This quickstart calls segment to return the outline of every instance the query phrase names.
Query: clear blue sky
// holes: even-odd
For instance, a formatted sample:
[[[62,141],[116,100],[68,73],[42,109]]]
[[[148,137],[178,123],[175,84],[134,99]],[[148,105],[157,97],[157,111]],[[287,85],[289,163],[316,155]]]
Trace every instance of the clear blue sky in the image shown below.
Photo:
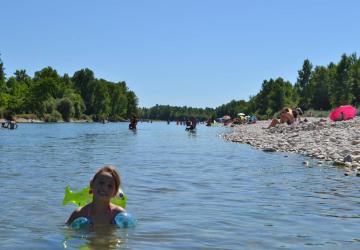
[[[300,0],[152,0],[125,1],[121,0],[93,1],[89,0],[2,0],[0,11],[0,53],[6,69],[7,76],[12,75],[16,69],[26,69],[29,75],[47,66],[52,66],[61,74],[67,73],[71,74],[83,68],[91,68],[97,78],[103,78],[115,82],[126,81],[129,88],[134,91],[139,98],[139,106],[148,107],[159,104],[200,107],[215,107],[230,101],[242,99],[248,100],[249,96],[259,93],[263,80],[280,76],[294,83],[304,60],[308,58],[314,65],[326,65],[331,62],[338,62],[342,54],[359,53],[360,45],[360,1]]]

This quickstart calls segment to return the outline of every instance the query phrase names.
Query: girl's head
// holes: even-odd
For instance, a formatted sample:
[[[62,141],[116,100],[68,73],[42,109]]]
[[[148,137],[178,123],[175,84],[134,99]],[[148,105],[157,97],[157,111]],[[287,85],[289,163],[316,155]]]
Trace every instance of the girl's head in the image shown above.
[[[114,166],[105,166],[103,167],[97,171],[90,183],[90,187],[92,192],[101,196],[107,196],[112,197],[116,195],[118,191],[121,184],[120,176]]]

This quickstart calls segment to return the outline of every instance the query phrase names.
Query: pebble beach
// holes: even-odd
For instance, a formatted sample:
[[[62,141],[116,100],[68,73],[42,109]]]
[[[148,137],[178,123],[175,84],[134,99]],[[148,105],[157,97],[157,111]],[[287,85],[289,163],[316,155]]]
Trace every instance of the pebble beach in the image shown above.
[[[345,121],[334,122],[323,118],[307,118],[308,122],[296,122],[292,125],[280,124],[275,127],[267,128],[272,120],[260,121],[254,124],[239,125],[234,127],[232,132],[224,135],[224,139],[234,142],[249,144],[255,148],[268,152],[290,152],[305,155],[317,159],[319,164],[326,162],[345,168],[345,175],[353,175],[360,176],[360,116],[353,119]],[[306,160],[303,164],[308,166],[309,164]]]

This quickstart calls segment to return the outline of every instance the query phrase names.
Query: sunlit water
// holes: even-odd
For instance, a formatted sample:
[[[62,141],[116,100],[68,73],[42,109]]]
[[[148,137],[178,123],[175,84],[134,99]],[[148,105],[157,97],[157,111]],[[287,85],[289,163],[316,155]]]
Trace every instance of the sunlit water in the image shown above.
[[[329,166],[318,166],[310,161],[315,166],[311,168],[303,166],[304,156],[284,153],[267,153],[253,149],[247,145],[231,143],[222,140],[218,135],[230,131],[224,128],[199,126],[196,133],[185,132],[183,126],[163,123],[139,123],[137,132],[128,131],[126,123],[110,123],[106,124],[21,124],[17,130],[0,129],[0,249],[102,249],[115,248],[138,249],[360,249],[360,182],[358,177],[345,177],[342,170]],[[65,186],[69,184],[73,189],[80,189],[86,186],[96,170],[106,164],[116,165],[122,176],[124,190],[128,197],[127,210],[137,218],[139,224],[133,229],[116,229],[76,232],[65,227],[64,223],[75,207],[61,205]]]

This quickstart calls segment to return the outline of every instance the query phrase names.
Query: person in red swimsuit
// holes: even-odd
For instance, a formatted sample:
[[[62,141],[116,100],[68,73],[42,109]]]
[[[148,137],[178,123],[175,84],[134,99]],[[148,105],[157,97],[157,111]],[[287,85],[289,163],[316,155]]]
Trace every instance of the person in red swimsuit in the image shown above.
[[[112,198],[117,195],[121,182],[120,177],[115,167],[111,166],[104,166],[95,174],[93,178],[90,182],[90,191],[93,195],[93,201],[86,205],[75,210],[68,219],[67,224],[69,225],[76,219],[80,217],[85,217],[90,221],[92,226],[102,226],[114,224],[114,220],[115,216],[119,213],[125,212],[124,209],[109,202]]]

